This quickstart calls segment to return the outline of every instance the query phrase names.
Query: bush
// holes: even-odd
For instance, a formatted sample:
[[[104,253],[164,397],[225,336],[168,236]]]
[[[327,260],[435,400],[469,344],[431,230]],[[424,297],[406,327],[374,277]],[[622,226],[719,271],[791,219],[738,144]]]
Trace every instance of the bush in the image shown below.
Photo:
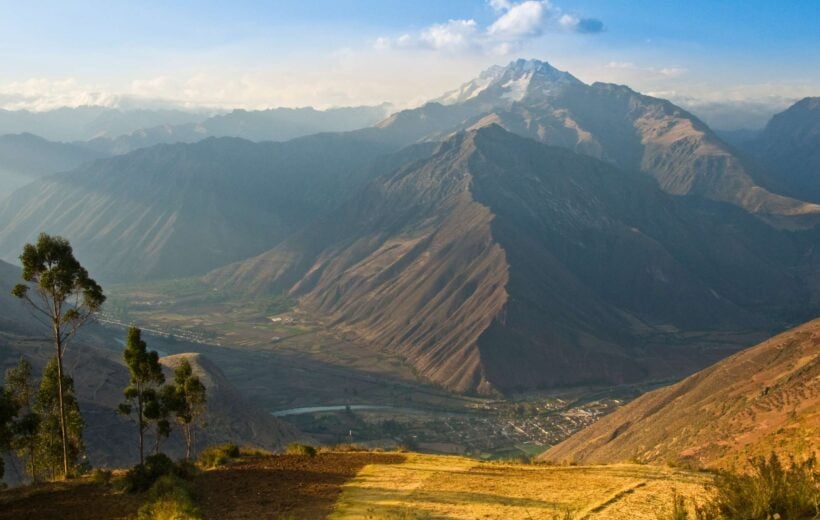
[[[157,480],[164,476],[174,476],[184,478],[192,478],[194,473],[187,463],[183,462],[176,464],[165,454],[159,453],[146,458],[144,464],[139,464],[135,466],[126,473],[124,480],[124,486],[127,491],[134,492],[140,492],[145,491],[151,488]]]
[[[169,474],[161,477],[154,483],[147,494],[147,501],[138,511],[138,520],[191,520],[200,519],[201,515],[194,501],[192,488],[189,482],[174,474]]]
[[[223,466],[240,456],[240,450],[238,446],[234,444],[227,443],[208,447],[202,451],[198,459],[201,466],[208,469]]]
[[[95,468],[91,473],[91,478],[92,482],[98,485],[103,486],[107,486],[111,483],[113,474],[111,470]]]
[[[317,452],[316,448],[312,446],[307,445],[298,443],[292,443],[287,446],[286,451],[287,454],[292,455],[307,456],[312,458],[316,456]]]
[[[789,519],[820,518],[820,491],[818,487],[818,475],[815,455],[803,462],[798,462],[791,456],[787,468],[774,453],[767,459],[763,457],[750,460],[751,471],[745,475],[722,474],[717,477],[715,483],[715,497],[709,504],[698,510],[698,518],[705,520],[719,519],[732,520],[764,520],[774,518]]]

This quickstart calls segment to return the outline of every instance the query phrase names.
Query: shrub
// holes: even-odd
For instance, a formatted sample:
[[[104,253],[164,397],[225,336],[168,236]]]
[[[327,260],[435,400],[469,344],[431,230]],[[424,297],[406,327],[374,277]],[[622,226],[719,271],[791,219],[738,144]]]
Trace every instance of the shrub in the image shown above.
[[[113,474],[111,470],[95,468],[91,473],[91,480],[96,484],[102,486],[107,486],[111,483]]]
[[[299,443],[293,443],[288,445],[286,449],[286,453],[290,455],[298,455],[302,456],[315,457],[318,451],[312,446],[307,445]]]
[[[174,474],[169,474],[161,477],[154,483],[147,494],[147,501],[138,511],[138,520],[193,520],[200,519],[201,515],[194,501],[192,488],[189,482]]]
[[[208,447],[202,451],[198,459],[201,466],[205,468],[213,468],[225,465],[240,456],[240,451],[238,445],[227,443]]]
[[[815,455],[803,462],[798,462],[790,456],[788,467],[782,463],[776,454],[772,454],[768,459],[764,457],[750,460],[750,473],[739,475],[726,473],[718,476],[715,482],[715,497],[709,504],[698,510],[698,518],[705,520],[719,519],[734,520],[764,520],[773,518],[790,519],[815,518],[820,517],[820,489],[818,489],[818,475]]]
[[[147,457],[144,464],[139,464],[135,466],[126,473],[124,481],[125,489],[131,492],[139,492],[148,490],[161,477],[168,475],[179,475],[180,469],[169,457],[161,453]]]

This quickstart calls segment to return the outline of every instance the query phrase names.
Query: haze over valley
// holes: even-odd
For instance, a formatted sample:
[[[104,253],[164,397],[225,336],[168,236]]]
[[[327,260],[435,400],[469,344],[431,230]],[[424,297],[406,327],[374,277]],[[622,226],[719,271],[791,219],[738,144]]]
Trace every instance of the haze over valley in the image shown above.
[[[820,444],[818,365],[820,354],[820,77],[792,59],[820,52],[816,34],[804,25],[817,11],[806,5],[772,16],[795,29],[789,37],[766,33],[771,45],[755,67],[780,71],[767,83],[749,83],[750,60],[728,52],[712,21],[700,29],[714,35],[700,41],[647,5],[646,26],[635,22],[635,12],[580,2],[494,1],[398,8],[408,22],[383,5],[353,16],[330,4],[313,26],[295,4],[273,17],[268,7],[227,9],[208,4],[190,22],[205,32],[218,12],[242,18],[247,35],[228,22],[208,40],[195,31],[183,47],[158,25],[157,40],[171,46],[149,63],[120,41],[111,51],[135,66],[130,72],[114,62],[77,80],[22,80],[29,67],[17,62],[0,81],[0,369],[0,475],[15,488],[0,493],[0,518],[48,517],[75,499],[99,501],[101,518],[161,518],[166,507],[182,518],[403,518],[413,512],[425,518],[768,518],[729,504],[771,471],[783,470],[790,501],[760,498],[758,513],[804,519],[818,499],[815,460]],[[302,24],[324,34],[287,59],[285,36]],[[131,4],[109,8],[133,17],[122,37],[140,42],[150,22]],[[47,67],[37,73],[60,75],[59,51],[38,44],[32,50]],[[101,49],[102,31],[77,39],[71,47]],[[186,8],[153,6],[174,21]],[[179,461],[154,470],[162,452]],[[163,69],[154,81],[137,78],[148,69]],[[331,53],[324,39],[347,43]],[[735,37],[754,44],[744,28]]]

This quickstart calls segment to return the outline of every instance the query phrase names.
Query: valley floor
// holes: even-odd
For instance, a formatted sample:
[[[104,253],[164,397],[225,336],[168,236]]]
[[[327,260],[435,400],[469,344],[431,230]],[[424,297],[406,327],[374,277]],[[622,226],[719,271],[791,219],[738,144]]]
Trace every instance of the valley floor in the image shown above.
[[[710,475],[669,468],[628,464],[601,466],[553,466],[482,462],[461,457],[407,453],[331,452],[320,454],[314,458],[290,455],[249,457],[225,468],[203,472],[196,480],[197,500],[205,519],[258,519],[263,518],[334,519],[433,519],[551,519],[571,510],[575,519],[653,519],[671,505],[674,492],[696,500],[705,497]],[[139,496],[118,493],[83,481],[8,490],[0,494],[0,519],[44,518],[99,519],[132,518],[139,506]]]

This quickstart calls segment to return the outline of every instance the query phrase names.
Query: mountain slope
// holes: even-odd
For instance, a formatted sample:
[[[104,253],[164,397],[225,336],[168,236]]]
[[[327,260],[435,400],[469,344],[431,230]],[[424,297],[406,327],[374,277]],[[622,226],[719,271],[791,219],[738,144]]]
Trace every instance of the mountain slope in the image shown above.
[[[103,155],[80,146],[63,143],[51,142],[31,134],[13,134],[0,136],[0,200],[18,188],[37,178],[49,174],[71,170],[82,164],[89,162]]]
[[[815,305],[807,286],[795,270],[808,246],[793,235],[776,231],[741,210],[725,204],[666,195],[644,175],[620,171],[601,161],[516,136],[495,125],[451,137],[431,158],[413,162],[393,174],[376,179],[347,204],[266,253],[210,273],[205,279],[214,286],[247,294],[277,294],[284,291],[301,298],[299,303],[373,344],[399,352],[425,377],[455,390],[485,392],[561,384],[634,381],[692,370],[713,354],[650,347],[651,339],[664,331],[746,330],[774,325],[771,316],[800,314]]]
[[[712,467],[726,467],[736,463],[742,465],[748,456],[766,455],[773,450],[783,455],[805,456],[820,451],[820,320],[814,320],[734,355],[674,385],[648,393],[554,447],[543,455],[543,460],[589,463],[605,463],[630,460],[652,463],[673,462]]]
[[[195,144],[161,145],[89,164],[71,172],[47,177],[18,191],[0,205],[0,258],[15,259],[24,243],[43,231],[68,237],[82,261],[97,278],[104,280],[133,280],[194,275],[264,251],[321,214],[335,207],[372,175],[371,166],[389,148],[348,135],[324,134],[282,143],[253,143],[236,138],[209,139]]]
[[[624,169],[642,171],[656,178],[662,189],[673,194],[698,194],[714,200],[730,202],[754,213],[785,215],[820,214],[820,207],[770,192],[756,184],[743,161],[704,124],[692,115],[667,101],[640,94],[624,86],[603,83],[585,84],[569,74],[537,60],[517,60],[506,67],[489,69],[478,78],[438,100],[442,103],[431,103],[417,109],[397,113],[378,125],[385,139],[413,142],[422,139],[437,138],[462,129],[496,123],[513,132],[550,144],[565,147],[612,163]]]
[[[768,185],[782,193],[814,202],[820,202],[820,97],[809,97],[799,101],[783,112],[774,115],[760,136],[748,143],[745,147],[751,155],[760,160],[769,172],[764,179]]]

